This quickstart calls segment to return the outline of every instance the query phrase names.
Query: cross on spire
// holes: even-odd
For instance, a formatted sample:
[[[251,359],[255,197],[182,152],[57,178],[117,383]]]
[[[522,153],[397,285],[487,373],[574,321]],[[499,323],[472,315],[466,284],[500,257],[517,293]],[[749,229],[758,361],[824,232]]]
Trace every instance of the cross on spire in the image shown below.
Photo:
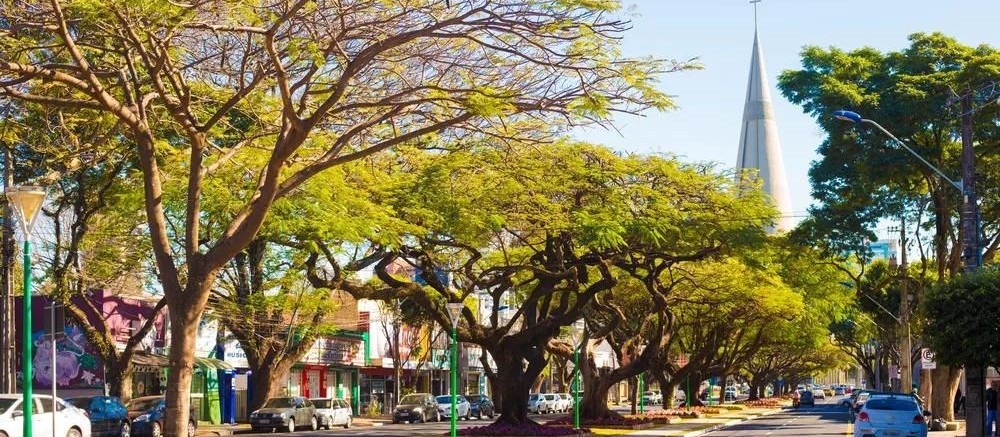
[[[749,3],[753,5],[754,9],[754,26],[756,32],[757,26],[757,9],[758,3],[762,2],[762,0],[750,0]]]

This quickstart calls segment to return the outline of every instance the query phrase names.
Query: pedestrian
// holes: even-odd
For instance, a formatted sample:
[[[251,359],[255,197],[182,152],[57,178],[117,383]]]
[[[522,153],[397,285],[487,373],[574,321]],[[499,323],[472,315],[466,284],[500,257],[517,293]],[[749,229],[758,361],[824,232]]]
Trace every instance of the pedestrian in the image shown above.
[[[960,411],[964,416],[964,406],[965,398],[960,388],[958,388],[955,396],[954,403],[954,411],[955,415],[959,415]]]
[[[987,422],[986,425],[987,436],[996,436],[995,432],[1000,432],[1000,427],[994,432],[994,424],[997,419],[997,415],[998,387],[1000,387],[1000,381],[994,380],[990,382],[990,387],[986,391]]]

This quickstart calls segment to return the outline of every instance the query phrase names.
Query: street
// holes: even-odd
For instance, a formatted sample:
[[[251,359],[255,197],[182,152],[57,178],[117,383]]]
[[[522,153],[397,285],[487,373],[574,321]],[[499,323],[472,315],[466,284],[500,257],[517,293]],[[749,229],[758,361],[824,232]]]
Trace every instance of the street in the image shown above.
[[[706,434],[711,437],[794,436],[812,435],[819,436],[845,436],[849,429],[849,416],[848,411],[836,404],[844,397],[839,396],[817,401],[816,407],[805,407],[758,418]],[[377,427],[355,427],[351,429],[341,429],[295,432],[295,436],[366,436],[407,437],[418,435],[446,435],[449,429],[449,423],[445,421],[420,424],[388,424]],[[458,425],[459,429],[478,426],[484,426],[492,422],[488,420],[477,420],[465,421],[459,420]],[[560,416],[558,413],[545,415],[532,415],[533,419],[542,423]],[[240,432],[239,436],[269,436],[271,433],[246,433]],[[653,435],[650,430],[637,432],[637,435]],[[624,406],[612,409],[622,413],[626,412]],[[649,411],[655,411],[659,407],[650,407]]]
[[[836,405],[844,396],[838,396],[817,401],[815,407],[803,407],[759,418],[706,434],[711,437],[781,436],[843,436],[848,433],[850,416],[846,408]]]

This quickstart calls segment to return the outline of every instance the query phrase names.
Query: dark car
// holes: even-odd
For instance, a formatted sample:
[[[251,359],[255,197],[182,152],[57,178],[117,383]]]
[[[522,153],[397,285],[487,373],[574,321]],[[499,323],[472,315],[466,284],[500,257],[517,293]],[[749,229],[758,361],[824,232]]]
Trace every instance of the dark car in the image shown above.
[[[475,394],[477,395],[467,395],[466,398],[471,404],[471,410],[470,414],[477,417],[478,419],[482,419],[485,417],[492,419],[495,414],[495,407],[492,401],[488,396]]]
[[[296,396],[284,397],[271,398],[266,401],[262,408],[251,413],[250,418],[250,423],[253,430],[273,430],[277,428],[283,428],[289,432],[294,432],[297,425],[308,426],[310,430],[315,431],[319,426],[319,418],[314,404],[307,398]]]
[[[800,392],[799,405],[802,406],[815,406],[815,400],[813,392],[809,390],[803,390]]]
[[[161,395],[159,396],[150,396],[137,398],[130,401],[127,407],[129,417],[132,418],[132,437],[162,437],[164,433],[164,424],[166,417],[166,406],[165,397]],[[193,408],[189,415],[187,435],[192,436],[195,434],[197,427],[197,416]]]
[[[66,399],[68,403],[86,412],[91,424],[91,435],[95,437],[131,437],[131,425],[127,409],[119,398],[107,396],[94,396],[92,397],[81,397]]]
[[[402,397],[393,412],[393,423],[408,422],[424,422],[432,420],[437,421],[441,421],[438,403],[433,395],[425,393],[413,393]]]

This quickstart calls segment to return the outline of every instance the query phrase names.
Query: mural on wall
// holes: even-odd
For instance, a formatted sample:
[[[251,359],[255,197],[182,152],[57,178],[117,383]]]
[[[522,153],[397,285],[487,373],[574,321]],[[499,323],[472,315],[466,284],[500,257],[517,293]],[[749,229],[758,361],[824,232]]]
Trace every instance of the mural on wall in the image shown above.
[[[64,336],[57,336],[56,346],[55,371],[57,387],[64,388],[103,388],[103,366],[99,358],[95,356],[81,329],[76,326],[66,326]],[[52,354],[52,342],[50,336],[43,330],[36,330],[32,335],[35,353],[33,358],[34,374],[34,386],[45,388],[52,386],[52,371],[53,367]]]

